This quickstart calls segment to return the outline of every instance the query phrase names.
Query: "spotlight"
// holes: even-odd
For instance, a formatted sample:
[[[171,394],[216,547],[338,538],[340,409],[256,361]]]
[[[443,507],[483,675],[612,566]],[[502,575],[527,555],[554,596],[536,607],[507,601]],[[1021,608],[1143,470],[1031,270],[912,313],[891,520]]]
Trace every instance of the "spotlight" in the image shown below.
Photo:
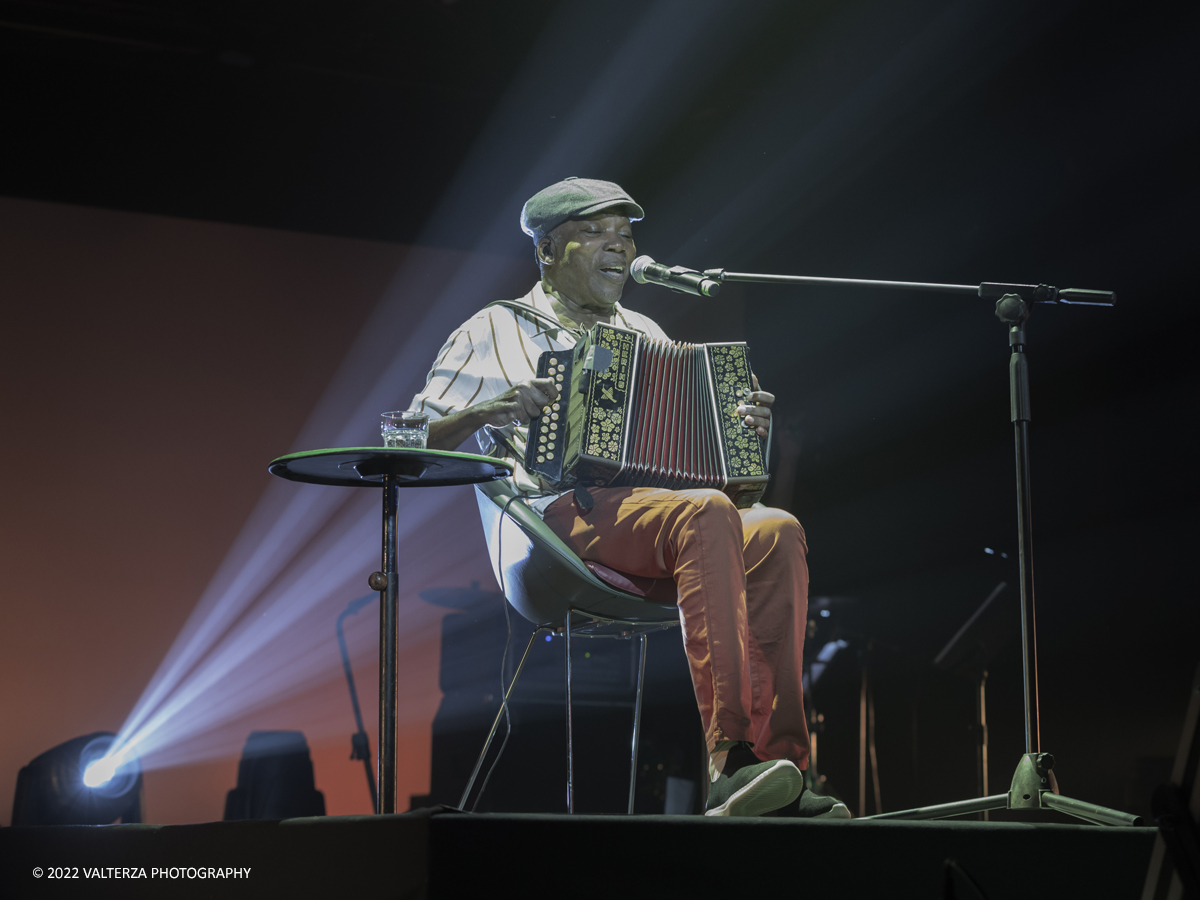
[[[83,782],[87,787],[96,788],[108,782],[115,772],[115,765],[108,759],[92,763],[86,768],[83,774]]]
[[[109,825],[118,819],[125,823],[142,821],[142,776],[139,759],[129,752],[110,753],[117,736],[109,732],[100,732],[72,739],[38,756],[19,771],[13,807],[12,826],[46,825]]]
[[[118,765],[117,760],[111,756],[106,756],[88,765],[85,769],[83,775],[83,783],[90,788],[98,788],[108,783],[115,776]]]
[[[239,764],[237,787],[227,793],[224,817],[225,821],[241,819],[277,819],[325,815],[324,794],[316,790],[311,759],[304,735],[299,731],[254,731],[248,738]]]

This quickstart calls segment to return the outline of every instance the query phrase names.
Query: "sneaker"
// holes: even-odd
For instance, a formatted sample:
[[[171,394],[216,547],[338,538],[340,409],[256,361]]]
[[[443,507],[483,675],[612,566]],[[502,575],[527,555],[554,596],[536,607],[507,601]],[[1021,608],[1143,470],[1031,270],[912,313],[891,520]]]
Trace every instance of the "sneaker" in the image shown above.
[[[815,819],[851,819],[852,815],[845,804],[833,797],[816,794],[804,787],[799,796],[792,802],[765,814],[770,816]]]
[[[738,742],[727,748],[719,748],[715,756],[722,759],[719,773],[715,761],[710,761],[710,770],[717,772],[710,784],[705,816],[754,817],[788,805],[799,798],[803,789],[803,775],[793,763],[785,760],[760,761],[753,753],[748,742]]]

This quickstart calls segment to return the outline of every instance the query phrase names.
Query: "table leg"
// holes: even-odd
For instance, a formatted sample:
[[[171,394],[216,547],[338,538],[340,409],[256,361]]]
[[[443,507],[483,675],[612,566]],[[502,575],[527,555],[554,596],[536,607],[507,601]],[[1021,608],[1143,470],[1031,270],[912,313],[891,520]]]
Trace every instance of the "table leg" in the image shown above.
[[[379,814],[392,814],[397,812],[396,737],[397,711],[397,629],[398,607],[397,582],[397,523],[398,483],[395,475],[385,475],[383,489],[382,568],[387,580],[385,590],[381,592],[380,615],[380,668],[378,762]]]

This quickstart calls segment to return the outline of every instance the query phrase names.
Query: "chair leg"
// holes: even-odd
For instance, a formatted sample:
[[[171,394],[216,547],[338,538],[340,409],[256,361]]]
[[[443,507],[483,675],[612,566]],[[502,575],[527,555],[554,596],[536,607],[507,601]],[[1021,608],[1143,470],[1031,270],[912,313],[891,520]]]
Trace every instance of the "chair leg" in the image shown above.
[[[631,765],[630,782],[627,815],[633,815],[634,808],[640,734],[641,715],[645,667],[647,650],[647,638],[645,632],[639,636],[640,644],[640,656],[636,689],[631,756]]]
[[[567,609],[564,632],[566,685],[566,738],[567,760],[567,806],[569,815],[574,813],[573,769],[572,718],[572,699],[571,695],[572,677],[571,630],[571,610]]]
[[[468,798],[498,729],[501,719],[505,712],[510,697],[522,673],[523,668],[536,638],[544,631],[549,631],[547,627],[539,627],[531,636],[508,688],[502,700],[501,706],[492,725],[476,764],[460,800],[459,808],[465,811]]]

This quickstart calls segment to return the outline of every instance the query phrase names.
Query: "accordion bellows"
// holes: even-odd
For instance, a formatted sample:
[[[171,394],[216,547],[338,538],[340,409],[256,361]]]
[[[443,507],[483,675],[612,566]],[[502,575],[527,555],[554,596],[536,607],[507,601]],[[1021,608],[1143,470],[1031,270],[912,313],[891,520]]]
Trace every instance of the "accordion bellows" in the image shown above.
[[[743,425],[735,409],[752,390],[747,348],[744,343],[692,344],[655,341],[628,329],[603,324],[594,326],[571,350],[547,351],[539,357],[537,376],[555,378],[561,398],[531,422],[524,468],[540,475],[556,489],[565,490],[575,485],[642,486],[673,489],[712,488],[724,491],[742,507],[760,498],[767,483],[768,442]]]

